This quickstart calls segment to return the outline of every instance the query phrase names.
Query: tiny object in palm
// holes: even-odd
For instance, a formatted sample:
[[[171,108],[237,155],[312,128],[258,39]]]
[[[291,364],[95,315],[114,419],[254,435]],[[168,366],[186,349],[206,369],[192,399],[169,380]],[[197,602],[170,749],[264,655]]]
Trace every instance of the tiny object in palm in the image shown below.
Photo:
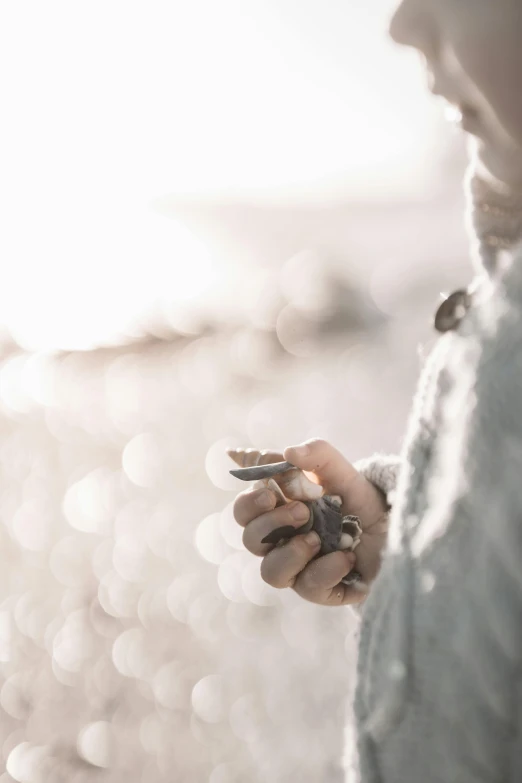
[[[322,488],[310,480],[302,470],[288,462],[278,460],[277,452],[267,450],[261,451],[253,449],[230,449],[226,452],[240,468],[229,471],[232,475],[244,481],[255,481],[257,487],[267,487],[275,493],[277,501],[275,506],[281,506],[292,500],[299,500],[307,505],[310,511],[310,518],[304,525],[298,528],[288,525],[273,530],[261,542],[281,546],[294,536],[305,534],[313,530],[317,532],[321,541],[321,547],[316,558],[338,550],[353,551],[359,544],[362,532],[359,517],[352,515],[343,515],[341,510],[342,500],[339,496],[325,494]],[[342,581],[346,584],[353,584],[361,579],[359,574],[353,569]]]

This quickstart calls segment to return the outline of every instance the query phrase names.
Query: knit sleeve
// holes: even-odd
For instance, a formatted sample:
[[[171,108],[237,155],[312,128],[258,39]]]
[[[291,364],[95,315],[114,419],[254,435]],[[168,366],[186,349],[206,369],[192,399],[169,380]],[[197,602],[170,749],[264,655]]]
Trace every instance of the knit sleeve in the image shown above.
[[[458,334],[446,336],[450,349],[444,371],[443,408],[432,459],[422,478],[421,491],[427,494],[406,515],[397,503],[392,512],[390,536],[393,541],[369,596],[362,619],[356,703],[360,762],[364,780],[416,782],[426,777],[434,781],[521,782],[522,778],[522,252],[490,296],[470,312]],[[408,466],[408,475],[415,478],[419,466]]]
[[[411,533],[410,548],[419,581],[424,573],[433,574],[435,585],[422,603],[426,622],[439,630],[443,653],[431,657],[426,636],[419,630],[419,615],[410,626],[415,651],[416,667],[426,701],[433,694],[433,711],[458,728],[451,780],[522,781],[522,554],[522,254],[517,255],[499,279],[491,296],[470,316],[469,331],[458,337],[447,368],[454,380],[453,390],[444,400],[444,420],[433,473],[428,486],[428,507],[417,530]],[[474,716],[473,720],[461,721],[462,714]]]
[[[392,507],[394,495],[398,480],[399,472],[401,465],[401,458],[396,455],[389,455],[381,453],[377,453],[369,457],[362,459],[354,463],[354,467],[368,480],[380,489],[385,495],[388,503]]]
[[[447,585],[433,591],[432,600],[444,600],[444,593],[452,586],[451,609],[460,620],[445,640],[448,661],[466,661],[463,667],[456,666],[444,704],[449,719],[473,713],[476,719],[461,724],[458,739],[463,767],[453,779],[468,780],[471,760],[482,770],[481,780],[522,781],[522,552],[522,253],[518,254],[491,301],[477,317],[481,334],[474,382],[470,384],[456,364],[453,371],[457,380],[454,394],[445,401],[446,417],[454,422],[454,429],[448,428],[440,445],[438,474],[430,484],[430,505],[422,526],[412,541],[413,553],[421,567],[425,563]]]

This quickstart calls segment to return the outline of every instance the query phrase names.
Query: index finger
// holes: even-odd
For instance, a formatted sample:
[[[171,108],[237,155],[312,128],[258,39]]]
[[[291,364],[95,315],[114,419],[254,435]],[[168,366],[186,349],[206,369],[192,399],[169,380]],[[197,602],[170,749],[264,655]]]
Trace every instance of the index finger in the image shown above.
[[[319,438],[313,438],[297,446],[289,447],[284,451],[284,458],[301,469],[313,472],[317,477],[320,483],[330,491],[342,494],[348,491],[351,485],[360,474],[353,465],[346,459],[342,453],[327,441]]]

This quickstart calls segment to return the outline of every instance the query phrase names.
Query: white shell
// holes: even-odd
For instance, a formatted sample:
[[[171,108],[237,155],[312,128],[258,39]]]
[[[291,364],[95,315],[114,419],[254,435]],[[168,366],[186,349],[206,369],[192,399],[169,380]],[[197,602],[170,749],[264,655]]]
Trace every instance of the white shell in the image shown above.
[[[354,540],[352,536],[347,533],[342,533],[341,536],[338,547],[338,549],[343,550],[353,550],[354,546]]]
[[[279,475],[273,476],[274,480],[278,483],[284,493],[288,498],[296,500],[315,500],[321,497],[324,493],[323,488],[309,479],[302,470],[295,468]]]

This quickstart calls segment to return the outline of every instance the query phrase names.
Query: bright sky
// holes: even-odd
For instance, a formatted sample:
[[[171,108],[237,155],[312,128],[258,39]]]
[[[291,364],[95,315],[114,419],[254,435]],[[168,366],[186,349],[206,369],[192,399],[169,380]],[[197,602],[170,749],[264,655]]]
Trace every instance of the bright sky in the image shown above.
[[[0,320],[25,348],[85,348],[112,341],[160,298],[186,303],[212,286],[217,271],[209,254],[185,228],[148,212],[148,200],[167,193],[265,198],[316,198],[334,189],[356,197],[400,197],[421,190],[437,163],[433,150],[433,133],[440,110],[427,97],[413,53],[402,52],[384,37],[391,0],[274,0],[92,0],[87,3],[12,0],[0,6],[0,99],[3,110],[0,199],[4,221],[0,248],[4,277],[0,291]]]

